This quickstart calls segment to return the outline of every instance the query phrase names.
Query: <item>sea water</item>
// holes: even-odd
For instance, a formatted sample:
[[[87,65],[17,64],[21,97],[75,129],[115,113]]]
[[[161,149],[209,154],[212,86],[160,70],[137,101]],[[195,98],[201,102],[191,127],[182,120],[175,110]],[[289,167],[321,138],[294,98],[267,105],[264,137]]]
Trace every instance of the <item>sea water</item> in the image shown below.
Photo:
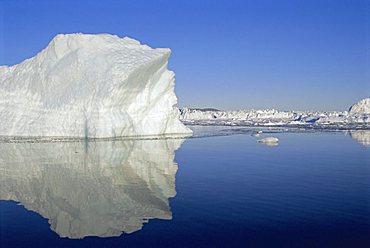
[[[0,144],[0,198],[0,247],[370,247],[370,147],[368,143],[369,131],[343,132],[310,132],[303,130],[266,129],[259,133],[254,129],[209,127],[194,129],[196,138],[164,140],[152,140],[79,143],[17,144]],[[278,137],[279,143],[273,146],[257,143],[257,140],[269,136]]]

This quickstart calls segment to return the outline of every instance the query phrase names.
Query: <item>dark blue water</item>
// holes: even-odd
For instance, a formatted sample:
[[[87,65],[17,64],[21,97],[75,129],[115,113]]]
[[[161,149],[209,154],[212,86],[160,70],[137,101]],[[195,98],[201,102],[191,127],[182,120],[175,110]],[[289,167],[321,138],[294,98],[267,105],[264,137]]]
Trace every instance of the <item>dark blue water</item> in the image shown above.
[[[152,219],[139,230],[132,233],[110,238],[86,237],[82,239],[60,238],[57,233],[51,231],[48,221],[37,213],[29,211],[12,201],[0,201],[0,247],[370,247],[370,148],[357,142],[349,136],[342,133],[279,133],[273,135],[280,139],[279,146],[271,147],[256,143],[256,138],[248,135],[237,135],[191,139],[186,140],[174,155],[179,168],[176,174],[175,186],[177,193],[169,202],[173,220]]]

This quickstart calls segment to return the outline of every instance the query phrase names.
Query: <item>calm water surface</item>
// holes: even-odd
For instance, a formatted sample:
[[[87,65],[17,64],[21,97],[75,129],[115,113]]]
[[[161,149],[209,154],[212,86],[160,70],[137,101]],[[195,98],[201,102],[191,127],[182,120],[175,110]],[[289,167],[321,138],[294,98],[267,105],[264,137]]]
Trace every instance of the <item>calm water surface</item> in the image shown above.
[[[264,134],[257,138],[246,132],[235,131],[235,135],[221,136],[211,136],[212,128],[208,128],[206,137],[199,138],[163,140],[138,140],[107,142],[79,142],[26,144],[0,144],[0,247],[7,247],[327,247],[370,247],[370,160],[369,131],[346,134],[342,132],[313,132],[274,133],[280,140],[279,146],[271,147],[256,143],[256,139],[269,136]],[[214,128],[213,132],[220,132],[220,128]]]

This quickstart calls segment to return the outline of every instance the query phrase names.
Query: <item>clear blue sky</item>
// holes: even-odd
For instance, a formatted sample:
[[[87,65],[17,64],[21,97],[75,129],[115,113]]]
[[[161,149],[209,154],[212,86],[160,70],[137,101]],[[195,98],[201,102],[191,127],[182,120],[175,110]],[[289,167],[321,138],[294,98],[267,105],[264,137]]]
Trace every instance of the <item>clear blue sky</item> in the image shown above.
[[[223,109],[256,108],[339,110],[347,109],[351,104],[365,97],[370,97],[370,0],[292,0],[216,1],[188,0],[184,1],[166,0],[161,1],[149,0],[118,1],[106,0],[99,1],[15,0],[0,0],[0,65],[12,65],[32,56],[45,47],[56,34],[77,32],[90,33],[108,33],[132,37],[154,47],[168,47],[172,49],[170,68],[176,72],[176,92],[179,99],[179,106],[200,107],[215,107]]]

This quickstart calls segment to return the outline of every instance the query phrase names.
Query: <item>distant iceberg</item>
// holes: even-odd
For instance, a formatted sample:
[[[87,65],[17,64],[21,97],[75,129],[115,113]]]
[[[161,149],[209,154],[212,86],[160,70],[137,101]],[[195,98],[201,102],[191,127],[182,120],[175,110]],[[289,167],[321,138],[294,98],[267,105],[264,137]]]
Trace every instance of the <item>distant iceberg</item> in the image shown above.
[[[103,34],[94,35],[86,34],[62,34],[56,36],[46,48],[33,57],[13,66],[0,66],[0,136],[35,137],[64,137],[103,138],[129,136],[178,134],[188,134],[192,132],[178,120],[178,112],[175,106],[177,99],[174,93],[174,73],[167,69],[168,59],[170,55],[170,49],[165,48],[153,49],[130,38],[121,38],[115,35]]]
[[[274,109],[225,111],[213,109],[198,109],[184,108],[180,109],[180,118],[185,124],[192,125],[215,125],[238,126],[278,126],[299,127],[322,128],[349,129],[370,129],[370,98],[362,100],[351,107],[349,111],[343,111],[339,112],[335,111],[279,111]]]
[[[352,114],[359,114],[361,115],[366,114],[370,114],[370,98],[365,98],[367,99],[364,99],[355,104],[349,109],[349,113]]]

